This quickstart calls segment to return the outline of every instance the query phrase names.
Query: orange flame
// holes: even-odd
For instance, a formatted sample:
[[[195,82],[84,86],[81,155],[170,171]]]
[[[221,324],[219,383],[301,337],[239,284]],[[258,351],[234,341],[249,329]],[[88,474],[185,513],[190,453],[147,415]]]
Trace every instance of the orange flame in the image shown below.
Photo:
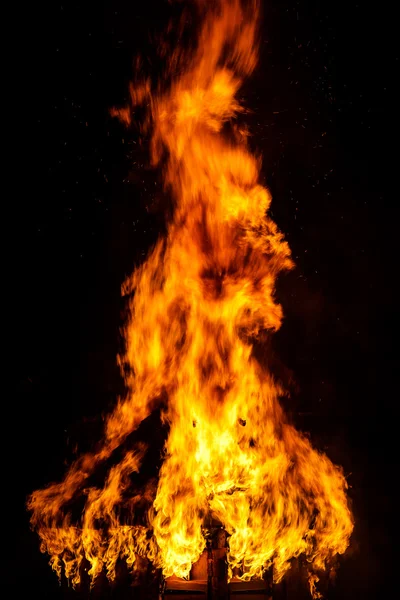
[[[86,558],[93,580],[104,568],[113,580],[117,560],[122,557],[134,571],[140,555],[146,557],[167,576],[187,577],[205,547],[205,521],[210,515],[222,524],[229,536],[229,576],[239,568],[243,579],[262,577],[265,569],[273,565],[275,582],[281,580],[294,557],[304,554],[310,563],[310,590],[318,598],[316,570],[325,569],[333,556],[345,552],[354,525],[346,497],[347,483],[340,469],[311,447],[309,440],[286,422],[278,397],[282,392],[269,371],[254,360],[252,342],[262,331],[272,332],[281,326],[282,310],[273,297],[278,272],[292,267],[288,245],[267,213],[271,199],[269,192],[258,183],[260,164],[246,146],[246,134],[232,124],[236,114],[242,109],[236,97],[242,81],[256,67],[258,1],[225,0],[197,3],[202,22],[196,47],[188,51],[182,43],[169,55],[168,84],[153,90],[149,80],[131,86],[132,105],[147,104],[146,128],[151,134],[151,152],[153,164],[163,163],[165,185],[174,199],[174,213],[165,238],[159,240],[146,261],[124,285],[124,293],[129,294],[131,315],[126,328],[126,354],[119,358],[128,391],[106,420],[104,438],[98,451],[83,455],[71,466],[63,481],[33,493],[28,501],[32,524],[40,534],[42,551],[50,554],[52,568],[60,575],[63,569],[75,585],[80,581],[80,565]],[[127,496],[131,473],[138,472],[147,447],[132,447],[109,472],[103,489],[90,484],[90,477],[161,402],[162,398],[169,399],[161,415],[170,428],[156,491],[150,486],[133,497]],[[84,497],[82,519],[74,521],[70,503]],[[132,111],[125,109],[113,113],[129,124]],[[128,509],[129,517],[121,518],[121,507]],[[146,520],[136,517],[146,507]]]

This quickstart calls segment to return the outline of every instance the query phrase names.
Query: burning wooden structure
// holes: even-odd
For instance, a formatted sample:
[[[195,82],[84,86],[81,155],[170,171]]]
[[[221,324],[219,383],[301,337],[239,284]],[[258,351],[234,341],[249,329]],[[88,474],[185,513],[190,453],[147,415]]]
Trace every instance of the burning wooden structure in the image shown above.
[[[63,481],[34,492],[29,499],[32,526],[38,530],[42,551],[49,553],[52,569],[79,585],[84,562],[93,581],[103,573],[113,581],[118,561],[124,560],[134,574],[140,571],[143,556],[165,577],[164,596],[175,597],[190,587],[191,595],[268,596],[268,585],[263,580],[266,569],[272,569],[274,581],[279,584],[299,555],[306,557],[310,591],[317,598],[319,573],[329,568],[332,559],[346,550],[354,526],[346,495],[347,484],[343,472],[287,421],[279,398],[284,392],[266,360],[262,366],[254,355],[254,343],[278,330],[284,314],[275,297],[275,282],[279,273],[293,267],[289,246],[268,213],[272,196],[260,182],[260,159],[250,151],[239,91],[245,77],[249,76],[257,64],[258,0],[199,0],[190,3],[176,27],[177,42],[160,44],[160,57],[166,64],[164,78],[156,83],[144,75],[139,62],[137,78],[130,87],[131,105],[112,112],[129,125],[142,110],[141,132],[150,142],[151,162],[161,168],[165,193],[172,201],[166,230],[145,261],[122,286],[131,310],[125,329],[126,349],[118,359],[127,389],[106,419],[103,437],[95,449],[80,456],[68,469]],[[157,409],[168,432],[158,476],[145,483],[139,476],[152,442],[132,440],[132,434]],[[227,531],[229,542],[212,543],[207,535],[209,515]],[[198,37],[188,41],[187,23],[198,24]],[[182,584],[197,568],[202,575]]]
[[[272,576],[267,571],[263,579],[244,581],[235,576],[228,582],[226,535],[221,527],[214,534],[209,541],[207,548],[203,553],[198,561],[192,567],[189,580],[184,580],[172,577],[162,582],[160,593],[161,598],[168,600],[224,600],[228,598],[232,600],[244,600],[248,598],[254,600],[272,600]]]

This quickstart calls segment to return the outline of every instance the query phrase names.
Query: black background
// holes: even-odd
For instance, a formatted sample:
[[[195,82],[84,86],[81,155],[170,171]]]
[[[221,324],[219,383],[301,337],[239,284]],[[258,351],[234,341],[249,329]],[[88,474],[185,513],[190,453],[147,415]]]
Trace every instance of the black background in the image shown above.
[[[252,133],[251,145],[263,155],[262,179],[273,193],[272,215],[290,243],[297,268],[279,281],[278,293],[287,317],[274,342],[274,352],[295,380],[287,407],[298,427],[311,434],[314,444],[343,466],[349,482],[356,524],[351,547],[343,559],[332,598],[381,598],[394,582],[392,531],[397,462],[394,410],[397,395],[394,337],[396,254],[395,204],[398,196],[393,180],[397,150],[394,94],[398,65],[390,10],[382,3],[368,9],[363,2],[264,1],[260,64],[252,79],[243,88],[243,103],[254,112],[245,117]],[[149,33],[162,31],[171,15],[181,8],[159,0],[107,0],[103,2],[58,2],[24,9],[23,59],[18,72],[21,108],[14,118],[18,130],[17,193],[9,199],[15,209],[15,281],[13,288],[16,391],[6,403],[10,410],[5,463],[11,497],[4,491],[7,550],[5,586],[44,598],[79,597],[58,582],[40,551],[24,507],[28,492],[61,478],[76,442],[84,450],[101,432],[101,418],[123,389],[115,359],[120,343],[122,281],[144,257],[162,227],[164,201],[159,192],[159,174],[148,168],[145,148],[140,148],[136,134],[127,131],[108,115],[109,107],[125,102],[134,54],[155,55]],[[106,585],[98,594],[108,598]]]

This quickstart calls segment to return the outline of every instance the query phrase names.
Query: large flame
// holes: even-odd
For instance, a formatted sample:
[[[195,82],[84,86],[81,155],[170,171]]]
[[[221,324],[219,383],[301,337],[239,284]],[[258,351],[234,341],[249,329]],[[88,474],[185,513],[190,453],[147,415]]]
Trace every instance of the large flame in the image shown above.
[[[346,550],[353,525],[346,497],[346,481],[340,469],[311,447],[309,440],[286,422],[279,400],[280,390],[271,373],[254,359],[252,342],[261,332],[278,330],[283,314],[273,295],[277,273],[292,266],[288,245],[267,213],[271,199],[269,192],[258,183],[260,163],[248,150],[245,133],[232,123],[241,107],[236,97],[242,81],[256,66],[258,1],[225,0],[197,1],[200,24],[197,44],[189,50],[182,42],[170,55],[166,81],[155,88],[148,79],[131,86],[132,105],[145,104],[153,164],[162,163],[165,186],[174,199],[174,211],[165,238],[159,240],[146,261],[124,285],[124,292],[131,295],[129,321],[126,327],[126,353],[120,360],[128,391],[107,419],[100,448],[77,459],[61,482],[33,493],[29,500],[33,526],[39,531],[42,551],[50,553],[52,567],[78,584],[82,560],[87,559],[93,580],[104,568],[112,580],[118,558],[123,558],[134,571],[143,555],[167,576],[188,577],[192,565],[205,548],[205,523],[210,516],[220,522],[229,536],[229,575],[239,572],[243,578],[262,577],[265,569],[273,565],[275,582],[283,578],[292,558],[304,554],[310,564],[310,588],[314,592],[317,571],[326,568],[333,556]],[[153,410],[162,405],[162,418],[170,427],[157,487],[129,494],[132,473],[138,472],[147,449],[143,444],[127,448],[126,439]],[[91,477],[118,449],[120,460],[114,460],[103,487],[96,487]],[[74,519],[72,506],[78,501],[84,502],[81,519]],[[119,115],[129,123],[132,110],[124,109]]]

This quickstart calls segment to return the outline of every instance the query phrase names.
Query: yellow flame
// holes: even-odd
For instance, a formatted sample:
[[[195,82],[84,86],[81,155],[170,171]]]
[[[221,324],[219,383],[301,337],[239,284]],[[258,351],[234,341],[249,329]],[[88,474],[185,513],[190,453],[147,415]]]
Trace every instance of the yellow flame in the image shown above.
[[[135,570],[137,555],[146,556],[168,576],[186,577],[205,547],[204,526],[210,516],[219,521],[229,535],[229,576],[238,569],[243,579],[262,577],[265,569],[273,565],[275,582],[283,578],[292,558],[303,554],[310,563],[310,590],[317,597],[315,570],[324,569],[335,554],[345,552],[354,525],[346,497],[346,481],[340,469],[311,447],[309,440],[287,423],[278,399],[281,390],[266,367],[261,367],[253,356],[252,340],[261,332],[279,329],[283,311],[274,298],[275,280],[280,271],[292,268],[289,247],[267,213],[272,197],[259,182],[260,162],[247,149],[246,134],[232,124],[236,114],[242,109],[236,97],[242,81],[256,67],[258,1],[225,0],[197,1],[201,24],[197,44],[189,52],[182,43],[169,55],[168,84],[153,89],[149,79],[131,86],[132,105],[147,104],[146,131],[151,134],[151,153],[153,164],[163,163],[165,186],[174,199],[174,212],[165,238],[159,240],[145,262],[124,285],[124,293],[130,294],[130,318],[126,328],[126,354],[120,358],[128,392],[108,417],[100,450],[80,457],[70,468],[63,482],[32,493],[28,505],[42,542],[41,549],[50,554],[52,567],[60,576],[63,566],[67,577],[78,584],[82,559],[88,559],[93,580],[104,568],[113,579],[118,557]],[[156,491],[149,487],[133,498],[126,498],[131,473],[139,471],[146,447],[136,447],[125,453],[121,461],[110,469],[103,489],[88,485],[88,478],[167,396],[168,400],[162,416],[170,428]],[[86,498],[81,521],[72,521],[71,501]],[[140,503],[148,507],[146,520],[138,526],[135,516]],[[132,111],[126,108],[112,113],[129,124]],[[130,519],[120,520],[120,506],[129,506]],[[224,125],[231,123],[229,135]]]

